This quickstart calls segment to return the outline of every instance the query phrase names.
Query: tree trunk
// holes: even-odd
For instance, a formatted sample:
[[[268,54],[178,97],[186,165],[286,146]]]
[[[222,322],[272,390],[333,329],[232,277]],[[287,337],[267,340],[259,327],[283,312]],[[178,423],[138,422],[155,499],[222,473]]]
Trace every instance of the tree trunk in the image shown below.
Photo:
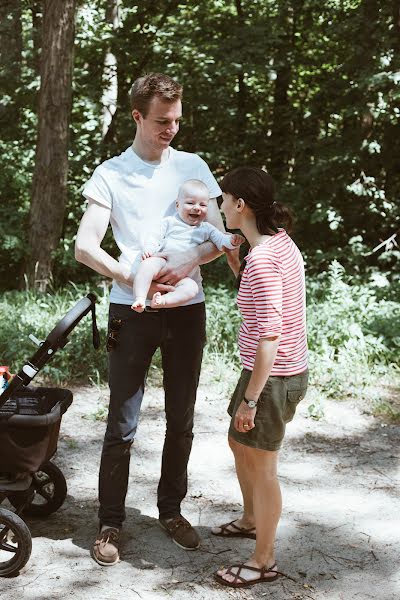
[[[30,253],[26,262],[26,274],[29,285],[44,292],[51,276],[54,252],[58,245],[62,230],[67,191],[68,149],[68,132],[71,104],[71,91],[73,56],[75,0],[44,0],[41,62],[40,66],[41,82],[39,97],[39,113],[35,168],[33,177],[31,206],[30,211],[28,246]]]
[[[117,107],[118,91],[117,62],[116,56],[112,52],[110,46],[106,53],[104,64],[103,78],[105,83],[105,87],[103,91],[102,101],[103,107],[103,118],[102,133],[104,139],[108,131]],[[120,25],[120,0],[108,0],[106,11],[106,21],[113,27],[114,33]]]
[[[21,8],[21,0],[1,0],[0,5],[0,63],[2,67],[0,73],[0,85],[1,89],[0,110],[0,121],[2,136],[3,139],[7,139],[14,140],[18,129],[20,117],[20,102],[19,95],[21,83],[22,39]]]

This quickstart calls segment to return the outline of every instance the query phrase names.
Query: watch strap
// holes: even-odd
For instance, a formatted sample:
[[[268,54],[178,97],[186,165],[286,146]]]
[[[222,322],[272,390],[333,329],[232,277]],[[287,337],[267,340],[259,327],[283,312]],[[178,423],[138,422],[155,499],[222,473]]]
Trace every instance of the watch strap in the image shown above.
[[[244,395],[243,400],[246,404],[252,406],[250,407],[254,407],[256,406],[258,401],[252,400],[248,400]]]

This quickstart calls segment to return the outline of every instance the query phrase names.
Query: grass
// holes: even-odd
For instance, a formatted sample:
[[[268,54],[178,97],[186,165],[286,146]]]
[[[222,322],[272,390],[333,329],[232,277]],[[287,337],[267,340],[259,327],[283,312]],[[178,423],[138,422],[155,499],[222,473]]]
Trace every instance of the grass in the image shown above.
[[[309,409],[311,418],[322,418],[324,398],[343,399],[350,398],[368,405],[375,414],[393,422],[400,422],[400,408],[398,400],[400,381],[399,351],[400,347],[400,303],[393,298],[399,297],[388,283],[386,295],[384,286],[375,284],[376,278],[367,283],[351,284],[340,263],[334,262],[328,271],[308,281],[308,333],[312,398]],[[35,351],[35,347],[27,336],[31,333],[43,340],[52,328],[77,301],[89,291],[97,292],[98,300],[96,309],[103,349],[107,330],[108,293],[105,287],[93,290],[71,285],[69,288],[42,295],[31,292],[5,292],[0,303],[0,362],[10,366],[11,371],[16,372]],[[205,367],[208,376],[221,385],[221,393],[232,385],[240,369],[240,364],[236,340],[241,318],[235,304],[236,290],[227,283],[206,287],[207,319],[207,344],[205,354]],[[91,320],[88,314],[70,336],[70,341],[43,370],[43,377],[55,384],[89,381],[96,385],[105,381],[107,376],[107,352],[94,350],[91,341]],[[162,380],[160,355],[157,351],[149,373],[149,382],[159,386]],[[96,418],[105,418],[100,409]]]

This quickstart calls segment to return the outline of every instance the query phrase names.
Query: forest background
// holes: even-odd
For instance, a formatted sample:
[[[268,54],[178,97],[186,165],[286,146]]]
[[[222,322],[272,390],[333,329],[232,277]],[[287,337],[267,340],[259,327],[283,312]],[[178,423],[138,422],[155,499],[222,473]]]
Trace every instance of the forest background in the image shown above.
[[[1,0],[0,5],[0,147],[2,162],[0,179],[0,360],[16,369],[29,353],[28,332],[45,338],[51,325],[89,288],[99,296],[99,322],[104,334],[106,327],[108,283],[74,260],[74,239],[85,204],[80,189],[99,163],[129,146],[134,135],[127,94],[135,78],[147,72],[166,72],[184,85],[184,119],[174,147],[202,155],[217,178],[236,165],[250,164],[266,168],[276,180],[279,199],[291,206],[297,218],[294,238],[305,258],[308,287],[308,318],[313,394],[310,415],[318,419],[323,413],[323,397],[353,397],[368,404],[369,410],[393,420],[400,419],[399,382],[400,315],[398,234],[400,211],[400,8],[397,0],[209,0],[205,2],[166,0],[135,2],[131,0]],[[204,268],[208,311],[208,359],[221,364],[221,372],[238,363],[235,339],[239,318],[234,305],[235,289],[224,257]],[[95,354],[90,347],[90,324],[82,324],[82,334],[45,371],[55,381],[78,379],[104,380],[106,376],[106,353]],[[117,253],[110,233],[103,246],[116,257]]]

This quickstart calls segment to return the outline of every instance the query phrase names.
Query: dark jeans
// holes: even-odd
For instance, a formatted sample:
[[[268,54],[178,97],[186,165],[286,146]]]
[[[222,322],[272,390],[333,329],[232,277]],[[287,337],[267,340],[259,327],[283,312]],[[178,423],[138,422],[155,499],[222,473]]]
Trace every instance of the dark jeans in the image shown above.
[[[109,354],[109,374],[110,400],[108,420],[102,453],[99,480],[99,498],[100,502],[99,517],[101,523],[120,528],[125,518],[125,500],[128,484],[130,456],[130,448],[136,432],[147,372],[156,349],[160,347],[162,356],[163,380],[165,395],[166,430],[162,459],[161,476],[158,488],[158,507],[161,519],[180,515],[180,505],[187,492],[187,466],[193,439],[192,428],[195,402],[205,338],[205,304],[201,303],[193,305],[137,314],[128,305],[110,304],[109,331],[112,320],[117,319],[122,322],[114,335],[116,341]]]

